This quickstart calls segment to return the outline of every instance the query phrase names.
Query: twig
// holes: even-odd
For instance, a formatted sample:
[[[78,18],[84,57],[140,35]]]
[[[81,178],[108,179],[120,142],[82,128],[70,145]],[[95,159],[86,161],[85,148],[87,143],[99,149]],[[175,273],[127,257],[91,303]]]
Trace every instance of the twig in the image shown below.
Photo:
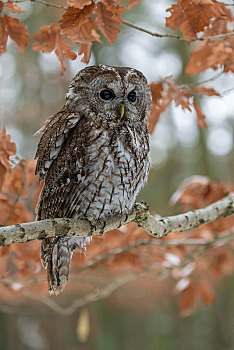
[[[16,3],[20,3],[29,2],[36,3],[47,6],[48,7],[55,7],[53,8],[68,10],[68,7],[62,5],[58,5],[53,3],[49,3],[45,1],[41,0],[15,0],[12,2]]]
[[[226,37],[229,37],[234,36],[234,32],[226,33],[212,36],[200,37],[191,37],[178,35],[170,34],[162,34],[154,32],[151,31],[136,25],[124,20],[122,20],[122,23],[130,27],[140,31],[148,34],[155,37],[164,38],[171,38],[180,40],[193,41],[201,41],[222,39]]]
[[[220,245],[224,245],[228,243],[234,239],[234,231],[228,232],[221,234],[217,235],[214,239],[210,240],[198,239],[197,238],[191,239],[187,239],[175,240],[177,239],[166,240],[146,239],[137,241],[122,247],[120,247],[102,255],[100,255],[92,259],[88,260],[86,264],[82,267],[75,271],[79,273],[84,271],[91,267],[96,265],[101,262],[109,258],[112,258],[130,250],[142,246],[154,246],[167,247],[190,246],[201,246]]]
[[[207,243],[205,246],[201,246],[196,250],[188,256],[183,259],[180,264],[174,265],[166,266],[162,264],[153,264],[146,267],[139,271],[135,271],[122,277],[118,278],[101,288],[97,288],[93,291],[80,298],[75,300],[71,305],[65,307],[60,305],[52,299],[47,297],[42,299],[38,299],[38,296],[28,293],[24,291],[23,295],[28,297],[36,301],[39,301],[47,306],[54,311],[59,314],[66,315],[70,315],[77,311],[77,309],[83,307],[92,302],[94,302],[108,297],[112,294],[119,288],[124,285],[149,272],[157,270],[157,274],[154,275],[159,280],[169,276],[172,270],[182,268],[199,257],[203,255],[206,250],[212,245]]]
[[[145,268],[140,271],[135,271],[131,273],[117,279],[108,284],[101,288],[97,288],[93,291],[80,298],[75,300],[71,305],[64,307],[61,306],[51,298],[47,298],[38,299],[38,297],[26,292],[22,292],[23,295],[37,301],[39,301],[47,306],[54,311],[59,314],[66,315],[70,315],[74,313],[77,309],[82,307],[92,302],[103,299],[111,295],[115,291],[123,285],[129,282],[134,280],[141,275],[145,273],[153,270],[156,268],[160,268],[160,265],[153,264]]]
[[[96,236],[117,228],[129,222],[134,221],[149,234],[154,237],[159,238],[166,236],[169,232],[182,231],[197,227],[203,224],[213,221],[219,217],[230,215],[234,213],[234,192],[220,200],[204,208],[192,211],[179,215],[162,218],[157,220],[149,213],[147,205],[140,203],[136,204],[132,213],[127,217],[124,215],[117,215],[106,219],[105,222],[101,220],[96,222],[92,222],[88,220],[79,220],[64,218],[50,219],[34,222],[25,223],[4,227],[0,227],[0,245],[3,246],[15,243],[23,243],[34,240],[39,240],[51,237],[69,237],[73,236],[80,237]]]

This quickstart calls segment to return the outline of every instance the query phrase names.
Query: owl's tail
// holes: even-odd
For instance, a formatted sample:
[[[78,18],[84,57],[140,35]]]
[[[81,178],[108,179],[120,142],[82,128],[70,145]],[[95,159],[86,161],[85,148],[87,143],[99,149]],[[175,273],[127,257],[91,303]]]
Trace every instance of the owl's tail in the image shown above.
[[[57,295],[61,293],[64,289],[68,281],[69,273],[70,263],[74,249],[78,248],[79,250],[86,251],[86,242],[91,242],[91,237],[71,237],[69,238],[65,237],[63,238],[49,238],[42,240],[41,251],[41,261],[44,268],[47,269],[48,283],[48,289],[50,295]]]

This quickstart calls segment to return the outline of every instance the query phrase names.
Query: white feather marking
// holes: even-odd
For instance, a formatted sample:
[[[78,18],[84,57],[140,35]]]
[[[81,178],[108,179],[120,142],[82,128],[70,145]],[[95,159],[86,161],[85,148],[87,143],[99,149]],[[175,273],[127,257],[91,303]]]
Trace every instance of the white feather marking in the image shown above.
[[[60,148],[55,148],[57,149],[53,149],[50,153],[50,159],[52,159],[56,158],[56,157],[58,154],[60,150]]]
[[[58,147],[62,145],[64,138],[64,136],[62,135],[56,140],[56,144],[55,142],[56,147]]]
[[[50,166],[52,162],[53,161],[46,161],[45,163],[45,167],[47,170]]]

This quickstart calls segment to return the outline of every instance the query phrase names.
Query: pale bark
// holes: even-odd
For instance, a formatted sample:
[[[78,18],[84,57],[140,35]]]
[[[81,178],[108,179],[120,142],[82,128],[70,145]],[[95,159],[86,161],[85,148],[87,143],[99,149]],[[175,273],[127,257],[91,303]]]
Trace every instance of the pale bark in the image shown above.
[[[24,223],[0,228],[0,245],[3,246],[15,243],[24,243],[29,241],[38,240],[51,237],[57,237],[72,236],[83,237],[101,235],[104,233],[119,227],[129,222],[134,221],[150,235],[156,238],[162,238],[170,232],[182,231],[197,227],[203,224],[213,221],[219,217],[224,217],[234,213],[234,192],[220,200],[204,208],[187,212],[179,215],[157,219],[149,213],[147,205],[143,203],[136,204],[132,213],[127,218],[125,214],[111,217],[105,221],[92,222],[88,220],[77,220],[64,218],[50,219],[34,222]]]

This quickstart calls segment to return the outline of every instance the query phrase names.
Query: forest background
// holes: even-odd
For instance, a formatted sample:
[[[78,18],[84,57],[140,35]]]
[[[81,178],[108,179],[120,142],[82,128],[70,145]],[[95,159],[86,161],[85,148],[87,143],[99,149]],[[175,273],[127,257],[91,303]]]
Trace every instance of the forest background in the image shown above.
[[[152,166],[148,183],[138,198],[147,202],[151,212],[165,216],[203,207],[223,197],[233,190],[234,161],[233,152],[233,92],[234,49],[232,3],[223,3],[210,0],[151,1],[147,0],[123,2],[117,0],[107,1],[78,0],[58,1],[18,1],[0,3],[0,120],[1,124],[0,153],[1,192],[0,197],[0,221],[2,226],[33,221],[35,204],[40,190],[34,171],[37,139],[33,135],[47,117],[58,110],[63,104],[65,92],[73,76],[87,64],[104,64],[133,67],[142,71],[151,84],[153,96],[153,109],[150,120]],[[170,233],[165,239],[155,241],[133,223],[100,237],[95,237],[85,254],[75,254],[72,263],[72,277],[67,291],[59,298],[47,298],[46,274],[40,266],[38,241],[1,248],[0,309],[0,344],[3,349],[143,349],[232,349],[234,345],[233,262],[233,216],[181,233]]]

